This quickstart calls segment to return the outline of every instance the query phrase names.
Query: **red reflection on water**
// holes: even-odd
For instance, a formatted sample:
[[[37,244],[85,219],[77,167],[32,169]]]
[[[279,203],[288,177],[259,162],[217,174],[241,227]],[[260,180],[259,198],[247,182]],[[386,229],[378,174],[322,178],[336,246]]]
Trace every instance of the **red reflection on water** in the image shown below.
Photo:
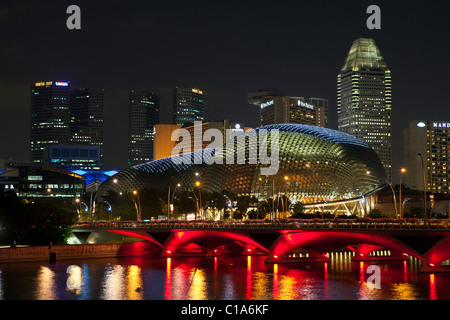
[[[165,299],[170,300],[172,300],[172,287],[171,268],[171,258],[167,258],[166,261],[166,272],[165,291]]]
[[[274,300],[278,300],[279,298],[278,285],[278,264],[274,264],[273,267],[273,298]]]
[[[436,286],[435,280],[435,276],[434,274],[430,274],[429,276],[430,280],[430,288],[429,299],[431,300],[435,300],[437,299]]]
[[[251,300],[252,298],[252,270],[251,265],[252,261],[251,256],[247,256],[247,265],[246,284],[246,291],[245,296],[247,300]]]
[[[324,299],[328,299],[328,264],[326,261],[324,264]]]

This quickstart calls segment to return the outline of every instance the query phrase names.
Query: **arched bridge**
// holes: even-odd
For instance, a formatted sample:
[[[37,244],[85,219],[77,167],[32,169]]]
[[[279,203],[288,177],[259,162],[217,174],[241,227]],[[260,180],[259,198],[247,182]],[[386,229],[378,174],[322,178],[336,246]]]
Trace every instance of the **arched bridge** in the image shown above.
[[[442,220],[384,222],[374,221],[370,222],[352,221],[341,222],[329,221],[294,221],[288,220],[283,222],[270,222],[252,221],[236,222],[208,221],[200,222],[196,221],[114,222],[79,223],[73,227],[73,243],[102,243],[127,239],[131,241],[146,241],[154,254],[170,257],[196,254],[207,255],[215,255],[233,252],[240,252],[244,254],[252,254],[267,255],[266,263],[300,262],[306,259],[296,257],[296,253],[305,253],[308,261],[328,261],[327,252],[344,248],[354,251],[354,260],[367,260],[374,259],[369,253],[382,249],[391,251],[390,259],[405,259],[412,256],[422,260],[422,270],[437,271],[443,261],[450,259],[450,222]]]

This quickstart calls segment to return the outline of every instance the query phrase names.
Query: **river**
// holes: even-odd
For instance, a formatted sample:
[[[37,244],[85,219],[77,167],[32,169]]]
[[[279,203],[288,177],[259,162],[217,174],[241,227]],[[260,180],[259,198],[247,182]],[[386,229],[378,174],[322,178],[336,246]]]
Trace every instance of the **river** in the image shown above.
[[[265,257],[257,256],[231,256],[176,258],[143,257],[112,258],[60,261],[53,263],[41,263],[35,262],[0,264],[0,299],[5,300],[194,300],[363,300],[450,300],[450,273],[418,273],[418,260],[382,262],[352,262],[349,256],[340,254],[327,263],[264,264]],[[369,277],[373,274],[367,271],[370,264],[379,267],[379,287],[375,287]]]

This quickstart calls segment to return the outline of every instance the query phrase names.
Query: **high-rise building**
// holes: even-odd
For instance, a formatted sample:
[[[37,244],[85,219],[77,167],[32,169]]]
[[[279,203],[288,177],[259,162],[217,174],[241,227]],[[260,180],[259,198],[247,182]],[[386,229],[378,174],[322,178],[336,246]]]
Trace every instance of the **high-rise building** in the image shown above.
[[[204,105],[205,95],[203,91],[197,88],[191,88],[175,87],[173,94],[173,123],[183,125],[187,123],[193,124],[194,121],[204,121]]]
[[[316,126],[329,128],[329,114],[328,99],[312,97],[306,100],[310,103],[314,105],[316,109]]]
[[[41,81],[33,84],[31,90],[31,125],[30,144],[31,150],[30,159],[31,163],[36,164],[43,163],[45,148],[50,145],[55,144],[66,144],[70,142],[70,124],[69,101],[69,93],[70,83],[67,81]]]
[[[408,127],[404,129],[404,166],[406,170],[402,176],[404,184],[413,189],[424,190],[424,183],[426,186],[426,191],[433,193],[442,193],[446,194],[450,193],[450,121],[410,121]]]
[[[301,124],[316,125],[316,110],[315,106],[309,103],[300,97],[278,96],[260,104],[261,112],[261,125],[263,126],[272,124],[291,123]]]
[[[361,38],[354,41],[337,78],[337,98],[338,130],[356,137],[364,141],[376,151],[385,169],[387,178],[390,182],[392,169],[391,138],[391,108],[392,104],[391,89],[391,73],[381,53],[373,39]]]
[[[210,129],[215,129],[219,130],[222,136],[222,141],[218,141],[223,145],[228,140],[251,129],[250,127],[245,127],[244,123],[231,122],[227,119],[220,121],[198,122],[190,126],[185,126],[170,124],[159,124],[155,126],[154,155],[154,160],[170,157],[175,146],[177,146],[177,150],[184,153],[204,149],[210,146],[212,142],[218,143],[213,138],[211,139],[205,137],[205,132]],[[178,129],[185,129],[189,134],[189,139],[185,142],[183,135],[179,135],[178,140],[172,140],[172,133]]]
[[[84,88],[71,91],[70,96],[70,110],[71,120],[70,124],[71,132],[70,144],[79,144],[101,146],[103,145],[104,106],[104,89],[90,89]]]
[[[248,93],[248,102],[259,107],[260,109],[261,126],[273,124],[290,123],[305,124],[323,127],[328,127],[328,99],[318,98],[312,98],[306,99],[302,97],[291,97],[274,89],[270,88],[271,89],[261,89],[256,92]]]
[[[158,94],[151,92],[137,92],[132,90],[129,95],[129,139],[128,162],[131,166],[153,160],[154,125],[160,123],[160,102]]]

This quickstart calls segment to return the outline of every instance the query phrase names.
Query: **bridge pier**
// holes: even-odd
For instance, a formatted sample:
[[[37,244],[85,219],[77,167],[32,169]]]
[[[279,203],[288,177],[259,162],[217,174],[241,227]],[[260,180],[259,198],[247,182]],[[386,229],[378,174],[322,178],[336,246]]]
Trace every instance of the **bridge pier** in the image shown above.
[[[418,272],[425,273],[433,273],[450,272],[450,266],[442,266],[442,261],[435,261],[431,258],[429,256],[425,255],[422,260],[422,265],[419,267]]]

